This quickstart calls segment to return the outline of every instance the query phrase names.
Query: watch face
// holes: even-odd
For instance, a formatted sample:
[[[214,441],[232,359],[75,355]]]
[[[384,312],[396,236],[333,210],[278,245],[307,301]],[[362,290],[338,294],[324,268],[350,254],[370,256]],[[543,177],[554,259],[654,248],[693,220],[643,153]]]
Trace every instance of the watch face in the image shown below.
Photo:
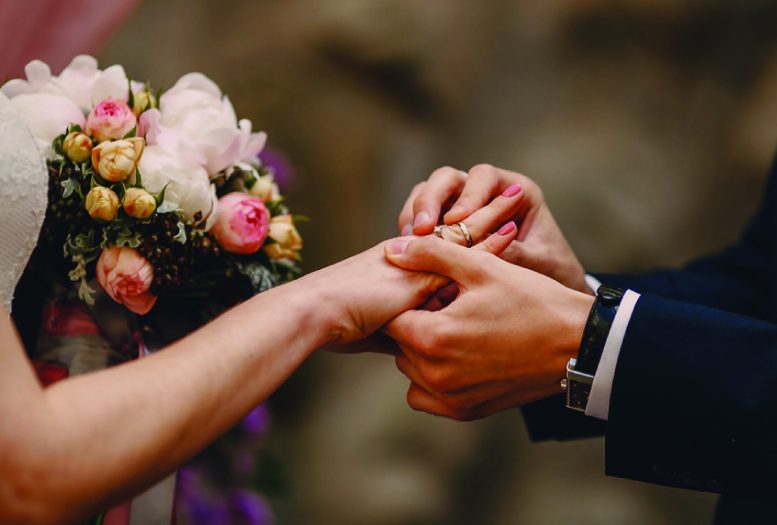
[[[567,406],[572,409],[581,411],[585,411],[590,393],[591,385],[589,384],[581,383],[573,380],[568,382],[567,389]]]

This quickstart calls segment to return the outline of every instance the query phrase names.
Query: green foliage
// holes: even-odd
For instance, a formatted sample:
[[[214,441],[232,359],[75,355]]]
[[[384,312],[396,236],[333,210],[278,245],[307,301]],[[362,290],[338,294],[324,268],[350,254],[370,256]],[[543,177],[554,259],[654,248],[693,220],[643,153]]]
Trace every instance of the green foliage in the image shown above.
[[[236,263],[236,268],[240,273],[248,278],[255,294],[263,292],[279,284],[277,277],[269,268],[257,261],[240,261]]]
[[[178,221],[177,226],[178,226],[178,230],[177,234],[173,238],[173,240],[182,244],[185,244],[187,240],[185,225],[182,221]]]
[[[64,198],[70,197],[74,192],[78,194],[81,198],[85,198],[84,197],[81,191],[80,184],[72,178],[64,179],[60,184],[63,189],[63,193],[62,194]]]
[[[133,232],[131,228],[125,225],[119,231],[115,240],[115,244],[122,247],[138,248],[143,242],[143,236],[138,232]]]

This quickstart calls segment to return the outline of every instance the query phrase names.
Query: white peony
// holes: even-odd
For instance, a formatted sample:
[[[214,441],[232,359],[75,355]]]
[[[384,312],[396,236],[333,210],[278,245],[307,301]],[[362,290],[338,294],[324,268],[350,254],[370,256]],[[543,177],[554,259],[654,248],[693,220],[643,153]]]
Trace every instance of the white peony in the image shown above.
[[[4,84],[0,89],[11,101],[12,106],[16,109],[39,143],[46,156],[52,156],[51,143],[56,136],[65,132],[68,125],[77,124],[83,127],[85,123],[84,115],[94,106],[108,98],[127,101],[128,97],[128,79],[122,66],[114,65],[103,71],[98,69],[96,59],[86,55],[81,55],[74,58],[68,66],[57,76],[53,76],[48,65],[40,60],[34,60],[25,66],[26,79],[13,79]]]
[[[151,135],[147,137],[151,143],[158,143],[169,149],[187,157],[203,166],[211,176],[240,161],[254,160],[265,145],[266,133],[252,133],[251,121],[244,119],[238,121],[232,104],[216,84],[201,73],[190,73],[181,77],[159,100],[159,111],[151,110],[145,113],[141,127],[151,130]]]
[[[87,55],[79,55],[57,76],[52,76],[49,66],[40,60],[34,60],[25,66],[26,79],[12,79],[0,88],[7,97],[12,99],[19,95],[44,93],[63,96],[71,100],[86,114],[92,107],[109,98],[126,102],[128,98],[128,80],[124,68],[119,65],[113,65],[103,71],[99,70],[96,59]]]
[[[204,229],[209,230],[216,218],[217,199],[214,187],[211,183],[208,174],[202,166],[177,154],[172,153],[158,145],[150,145],[145,148],[138,167],[141,174],[143,186],[151,193],[158,193],[167,185],[165,192],[163,207],[168,208],[180,208],[187,220],[193,220],[195,213],[202,212],[202,217],[206,220]]]
[[[52,155],[51,145],[54,138],[65,132],[69,124],[77,124],[83,127],[85,120],[84,115],[76,104],[68,98],[63,96],[45,93],[33,93],[29,94],[21,94],[11,99],[10,103],[37,140],[42,150],[48,158]]]

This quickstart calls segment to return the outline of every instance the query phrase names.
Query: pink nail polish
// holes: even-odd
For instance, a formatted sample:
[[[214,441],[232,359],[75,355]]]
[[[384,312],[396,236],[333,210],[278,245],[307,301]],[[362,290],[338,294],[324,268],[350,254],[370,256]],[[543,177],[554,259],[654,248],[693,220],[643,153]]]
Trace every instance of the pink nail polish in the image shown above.
[[[498,231],[498,235],[505,236],[513,232],[517,227],[515,221],[510,221],[512,222],[507,223],[501,227]]]
[[[510,186],[503,192],[502,196],[505,197],[512,197],[516,195],[522,191],[522,187],[518,184],[514,184]]]

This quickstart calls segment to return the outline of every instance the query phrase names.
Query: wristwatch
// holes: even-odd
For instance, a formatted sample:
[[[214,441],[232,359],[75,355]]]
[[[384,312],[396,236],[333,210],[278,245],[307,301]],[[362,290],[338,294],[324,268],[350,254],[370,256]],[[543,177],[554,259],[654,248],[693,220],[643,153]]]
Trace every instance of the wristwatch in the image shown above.
[[[566,376],[561,382],[562,389],[566,390],[566,406],[573,410],[585,412],[587,405],[594,377],[599,364],[610,329],[625,292],[621,289],[602,285],[598,290],[595,300],[587,320],[577,358],[569,359],[566,370]]]

